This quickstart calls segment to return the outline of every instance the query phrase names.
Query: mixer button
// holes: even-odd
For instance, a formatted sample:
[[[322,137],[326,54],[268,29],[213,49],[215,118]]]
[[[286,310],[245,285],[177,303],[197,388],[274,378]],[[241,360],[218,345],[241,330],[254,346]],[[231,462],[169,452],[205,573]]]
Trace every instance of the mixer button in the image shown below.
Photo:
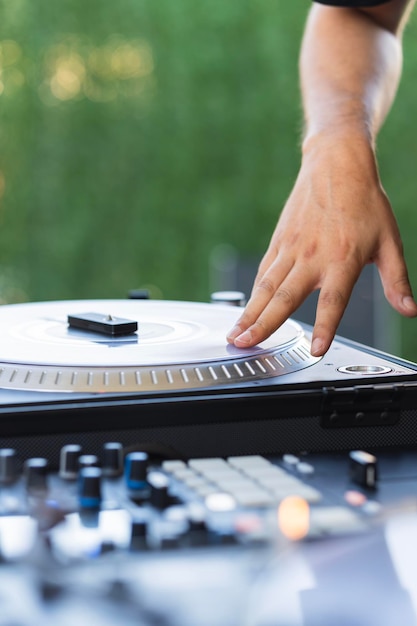
[[[190,468],[186,466],[182,467],[174,468],[171,470],[167,472],[171,474],[178,480],[185,481],[190,478],[194,478],[198,476],[199,476],[199,474]],[[164,465],[163,468],[164,470]]]
[[[274,505],[275,501],[273,495],[269,493],[265,490],[253,487],[248,489],[240,490],[234,490],[230,492],[233,496],[238,504],[239,505],[245,507],[266,507]]]
[[[254,470],[257,468],[261,469],[270,467],[271,463],[264,457],[260,455],[244,455],[242,456],[232,456],[228,457],[227,461],[231,466],[245,471]]]
[[[284,479],[284,480],[288,479],[289,475],[287,471],[270,463],[267,465],[245,469],[244,473],[252,478],[263,482],[266,481],[278,481]]]
[[[237,481],[243,480],[245,479],[244,475],[240,472],[231,468],[216,468],[208,469],[200,474],[209,480],[214,482],[217,484],[226,481],[232,482]]]
[[[218,492],[218,488],[214,485],[210,483],[205,484],[195,488],[195,492],[197,496],[204,498],[207,496]]]
[[[206,480],[203,476],[199,476],[194,474],[187,477],[182,480],[182,481],[185,485],[191,489],[197,489],[211,485],[211,483]]]
[[[223,513],[233,511],[236,507],[236,502],[234,498],[231,494],[217,491],[217,492],[208,495],[205,500],[205,504],[208,510],[212,512],[219,513]]]
[[[364,513],[371,516],[376,515],[380,513],[382,508],[382,504],[379,502],[375,500],[367,500],[363,505],[361,510]]]
[[[162,462],[162,469],[167,472],[172,473],[174,473],[178,471],[187,467],[186,463],[184,461],[174,459],[176,460],[166,460]]]
[[[255,486],[254,482],[247,478],[242,475],[238,476],[225,476],[213,481],[221,490],[229,492],[238,491],[242,491],[246,490],[253,489]]]
[[[287,460],[288,470],[273,463],[261,455],[245,455],[243,456],[232,456],[225,459],[219,457],[196,459],[190,459],[187,467],[183,462],[171,461],[171,465],[163,467],[171,467],[174,478],[193,491],[195,496],[204,498],[209,495],[221,492],[231,494],[240,507],[249,508],[273,506],[289,495],[298,495],[310,503],[319,502],[322,498],[321,492],[310,485],[304,483],[302,479],[290,472],[293,468],[298,470],[298,474],[310,476],[314,468],[305,462],[301,462],[293,455],[284,455]]]
[[[212,472],[224,470],[230,467],[224,458],[216,457],[211,458],[193,459],[188,460],[188,466],[193,469],[201,473],[207,474],[208,471]]]
[[[299,462],[296,466],[296,468],[297,472],[304,476],[311,476],[314,472],[314,466],[309,463],[305,462]]]
[[[284,454],[282,458],[283,463],[289,466],[290,467],[295,467],[299,462],[299,458],[296,456],[292,454]]]
[[[319,502],[322,498],[321,492],[314,488],[310,486],[304,484],[300,482],[296,483],[293,483],[279,487],[274,488],[272,491],[276,499],[280,501],[290,496],[298,496],[304,499],[309,503],[315,503]]]
[[[311,536],[328,534],[333,535],[345,532],[350,532],[360,530],[364,530],[365,525],[362,519],[352,510],[339,506],[328,506],[312,509],[310,512],[310,532]]]

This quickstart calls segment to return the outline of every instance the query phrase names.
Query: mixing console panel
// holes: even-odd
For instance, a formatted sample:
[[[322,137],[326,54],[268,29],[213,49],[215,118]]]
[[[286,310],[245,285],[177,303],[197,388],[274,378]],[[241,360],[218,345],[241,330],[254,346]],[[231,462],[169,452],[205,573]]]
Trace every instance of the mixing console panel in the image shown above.
[[[51,468],[47,457],[23,458],[15,448],[0,448],[0,624],[5,626],[66,625],[93,619],[101,625],[244,626],[325,626],[336,623],[376,625],[403,623],[412,626],[417,623],[413,607],[416,571],[410,571],[409,553],[397,539],[414,538],[417,480],[417,455],[413,450],[397,453],[380,450],[325,454],[285,454],[275,458],[253,455],[218,458],[157,458],[144,449],[124,449],[119,442],[106,442],[100,456],[91,454],[75,442],[61,448],[59,469]],[[372,576],[372,590],[377,583],[380,610],[376,612],[368,582]],[[390,610],[384,607],[384,594],[389,588]],[[351,621],[341,622],[341,613],[351,615]],[[345,586],[346,575],[355,600]],[[395,606],[397,619],[389,622]],[[366,602],[361,595],[367,587]]]

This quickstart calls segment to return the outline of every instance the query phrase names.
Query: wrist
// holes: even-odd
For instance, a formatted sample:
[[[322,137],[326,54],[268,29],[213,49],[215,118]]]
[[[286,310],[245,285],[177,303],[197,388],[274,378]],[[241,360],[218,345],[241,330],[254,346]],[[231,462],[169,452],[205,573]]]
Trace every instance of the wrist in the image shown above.
[[[304,156],[310,153],[323,148],[335,147],[341,149],[345,147],[375,154],[375,145],[372,135],[366,127],[359,127],[353,128],[349,126],[338,125],[333,127],[329,126],[323,130],[306,132],[302,140],[301,147],[302,155]]]
[[[303,162],[314,160],[329,160],[334,164],[344,165],[350,169],[353,167],[356,169],[362,167],[366,171],[374,170],[377,177],[377,164],[374,144],[372,139],[370,133],[364,130],[338,128],[336,129],[328,129],[315,133],[308,133],[303,140],[301,148]]]

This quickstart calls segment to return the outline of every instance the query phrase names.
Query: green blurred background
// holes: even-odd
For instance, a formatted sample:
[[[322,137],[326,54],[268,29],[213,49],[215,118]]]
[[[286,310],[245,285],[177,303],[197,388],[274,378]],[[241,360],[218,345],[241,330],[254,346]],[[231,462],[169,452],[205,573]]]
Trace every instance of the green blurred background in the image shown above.
[[[211,291],[223,286],[216,268],[234,254],[249,273],[255,270],[298,171],[301,118],[297,70],[299,44],[310,2],[306,0],[149,0],[59,0],[0,0],[0,303],[87,298],[124,298],[132,288],[146,288],[153,298],[208,301]],[[416,197],[417,93],[413,84],[417,73],[417,21],[412,18],[405,35],[405,61],[400,93],[379,139],[380,172],[399,219],[412,280],[417,293]],[[417,321],[398,318],[393,323],[399,330],[398,355],[417,361]]]

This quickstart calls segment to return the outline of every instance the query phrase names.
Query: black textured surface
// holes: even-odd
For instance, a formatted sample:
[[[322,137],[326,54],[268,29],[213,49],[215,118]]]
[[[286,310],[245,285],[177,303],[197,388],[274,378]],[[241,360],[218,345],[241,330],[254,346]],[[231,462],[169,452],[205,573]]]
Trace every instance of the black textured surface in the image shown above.
[[[114,417],[115,430],[77,432],[58,434],[47,434],[17,437],[0,436],[0,447],[15,447],[20,457],[47,456],[53,465],[58,465],[60,447],[66,444],[75,443],[79,444],[90,453],[100,455],[104,443],[110,441],[119,441],[127,448],[146,448],[153,454],[166,457],[181,458],[251,454],[278,454],[286,452],[325,452],[340,451],[358,448],[391,447],[403,447],[417,444],[417,409],[401,411],[400,419],[397,424],[386,426],[341,428],[337,429],[323,429],[320,424],[320,416],[311,416],[262,420],[254,414],[249,421],[238,421],[231,423],[219,423],[188,425],[177,425],[161,428],[145,428],[117,429],[117,413]]]

